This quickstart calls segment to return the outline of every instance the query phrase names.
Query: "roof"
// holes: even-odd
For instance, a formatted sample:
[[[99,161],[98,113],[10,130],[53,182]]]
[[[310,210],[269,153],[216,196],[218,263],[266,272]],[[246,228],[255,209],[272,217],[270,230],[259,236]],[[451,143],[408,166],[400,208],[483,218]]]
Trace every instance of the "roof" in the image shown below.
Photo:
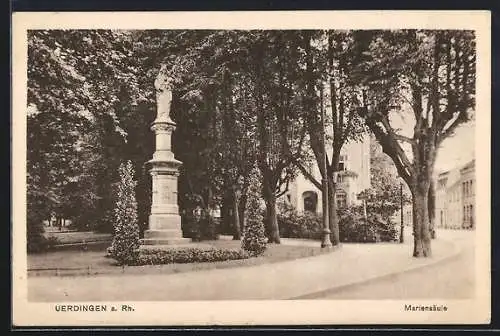
[[[475,167],[475,159],[474,159],[470,161],[461,168],[460,171],[462,171]]]
[[[462,166],[456,167],[453,169],[439,173],[437,180],[439,181],[444,179],[444,177],[447,177],[446,184],[446,188],[450,188],[454,186],[460,179],[461,178],[461,174],[464,170],[475,166],[475,161],[474,159]]]

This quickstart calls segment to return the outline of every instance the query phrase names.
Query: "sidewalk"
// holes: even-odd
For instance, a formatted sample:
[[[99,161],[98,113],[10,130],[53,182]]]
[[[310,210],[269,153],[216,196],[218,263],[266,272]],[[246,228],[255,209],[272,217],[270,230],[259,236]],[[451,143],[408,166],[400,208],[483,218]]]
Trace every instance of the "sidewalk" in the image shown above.
[[[52,302],[53,301],[173,301],[196,300],[270,300],[298,298],[329,289],[341,287],[432,264],[456,255],[459,251],[456,245],[440,236],[433,242],[433,258],[417,259],[411,257],[412,247],[412,236],[407,236],[404,244],[393,243],[373,244],[343,244],[342,247],[328,254],[278,263],[228,269],[221,269],[166,275],[150,275],[146,276],[136,275],[77,277],[36,277],[28,279],[28,295],[30,301]],[[311,245],[319,242],[283,239],[282,244],[298,244]]]

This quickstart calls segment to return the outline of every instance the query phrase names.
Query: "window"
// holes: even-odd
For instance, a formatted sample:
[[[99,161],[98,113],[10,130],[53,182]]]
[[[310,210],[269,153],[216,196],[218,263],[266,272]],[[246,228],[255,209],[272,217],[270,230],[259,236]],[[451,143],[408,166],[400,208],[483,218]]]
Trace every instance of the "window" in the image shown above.
[[[473,205],[470,205],[470,228],[474,228],[474,214]]]
[[[346,206],[347,204],[346,194],[342,192],[338,193],[337,192],[336,198],[337,206],[338,208],[342,208]]]
[[[339,163],[338,170],[341,171],[347,170],[347,165],[346,163],[347,159],[347,155],[340,155],[339,158]]]
[[[467,207],[464,206],[463,209],[463,217],[462,222],[463,226],[465,226],[467,218],[466,211],[467,213]]]
[[[316,192],[311,191],[307,191],[303,193],[303,199],[304,211],[313,212],[311,213],[316,213],[317,209],[317,204],[318,196]]]
[[[338,183],[342,183],[344,179],[343,180],[343,176],[339,174],[338,176],[337,174],[337,181]]]

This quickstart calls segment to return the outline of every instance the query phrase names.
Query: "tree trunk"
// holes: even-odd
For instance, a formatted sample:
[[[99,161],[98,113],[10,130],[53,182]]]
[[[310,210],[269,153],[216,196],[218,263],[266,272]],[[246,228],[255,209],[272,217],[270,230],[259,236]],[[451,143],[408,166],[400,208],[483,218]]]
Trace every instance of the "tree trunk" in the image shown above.
[[[425,185],[414,186],[412,191],[413,197],[413,221],[414,247],[413,256],[418,258],[421,257],[428,257],[432,256],[431,247],[431,240],[428,207],[428,198],[429,190]]]
[[[429,221],[431,238],[434,239],[436,238],[435,223],[435,207],[436,197],[435,188],[435,184],[433,179],[431,179],[428,196],[428,207]]]
[[[231,230],[233,226],[232,225],[232,217],[233,217],[231,213],[232,205],[232,197],[230,193],[229,192],[225,192],[222,202],[221,211],[221,220],[222,228],[224,228],[225,234],[227,234],[232,231]]]
[[[268,233],[269,243],[273,243],[280,244],[279,228],[278,226],[276,206],[276,195],[271,192],[266,201],[267,218],[266,223],[268,226]]]
[[[233,240],[240,240],[241,238],[241,232],[239,215],[240,211],[238,203],[238,198],[234,189],[233,191],[233,195],[232,200],[233,208],[232,206],[233,212],[233,226],[234,230],[233,235]]]
[[[336,194],[335,189],[336,191],[336,184],[333,177],[328,177],[328,202],[329,212],[328,210],[329,218],[329,228],[331,231],[331,241],[333,246],[339,245],[340,243],[339,226],[337,213]]]

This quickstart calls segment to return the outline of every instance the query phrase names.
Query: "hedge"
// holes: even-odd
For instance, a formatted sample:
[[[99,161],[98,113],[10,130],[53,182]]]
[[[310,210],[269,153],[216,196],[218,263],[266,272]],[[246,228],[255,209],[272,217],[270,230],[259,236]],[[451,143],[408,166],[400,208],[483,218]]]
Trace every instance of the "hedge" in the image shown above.
[[[141,250],[138,256],[133,261],[129,262],[128,266],[153,265],[180,263],[191,263],[212,262],[232,260],[246,259],[250,257],[250,254],[242,250],[236,249],[222,249],[212,248],[208,249],[192,248],[183,248],[181,249],[169,249],[165,250],[157,249]]]
[[[339,227],[339,233],[341,242],[363,243],[364,242],[386,242],[395,241],[399,238],[395,223],[390,220],[385,220],[380,216],[376,214],[368,214],[367,219],[365,219],[361,208],[357,207],[343,209],[338,211]],[[292,209],[288,208],[283,210],[278,216],[278,222],[280,229],[280,236],[286,238],[295,238],[320,240],[322,237],[323,224],[321,215],[308,212],[303,213],[299,213]]]

